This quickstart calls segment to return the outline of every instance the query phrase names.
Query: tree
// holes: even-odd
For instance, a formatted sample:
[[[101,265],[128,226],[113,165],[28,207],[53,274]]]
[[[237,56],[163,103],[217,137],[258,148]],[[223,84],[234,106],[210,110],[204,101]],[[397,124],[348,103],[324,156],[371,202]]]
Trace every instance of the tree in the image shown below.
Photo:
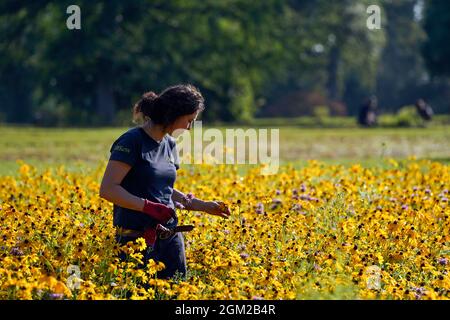
[[[393,112],[402,106],[414,103],[418,96],[421,87],[427,84],[428,80],[428,76],[420,52],[420,48],[425,38],[425,35],[420,24],[419,18],[415,13],[419,8],[420,1],[414,0],[400,0],[396,1],[386,1],[384,5],[386,20],[387,44],[383,52],[381,62],[379,66],[377,80],[377,95],[379,99],[379,104],[382,109]]]
[[[148,90],[158,91],[175,83],[190,82],[200,87],[207,97],[209,111],[205,114],[212,119],[232,120],[249,119],[255,113],[256,98],[263,90],[264,83],[278,68],[284,48],[278,38],[283,22],[283,0],[252,2],[241,0],[231,0],[226,2],[182,0],[91,1],[81,0],[76,3],[81,9],[81,30],[69,30],[66,26],[66,10],[71,1],[46,1],[28,2],[18,5],[8,1],[1,9],[4,16],[9,17],[23,12],[34,13],[32,17],[27,16],[27,23],[32,26],[30,33],[35,40],[24,44],[20,49],[26,52],[18,63],[29,66],[37,76],[33,80],[33,108],[37,111],[53,112],[58,109],[68,119],[99,124],[110,124],[117,109],[128,108],[138,99],[140,94]],[[9,39],[12,43],[15,37],[26,32],[26,25],[22,24],[15,35],[11,34]],[[14,50],[8,50],[9,56],[14,56]]]
[[[424,27],[425,31],[427,34],[427,39],[423,46],[422,51],[427,67],[433,75],[440,76],[450,76],[450,2],[445,0],[429,0],[426,4],[426,11]]]
[[[358,102],[354,104],[351,82],[356,79],[361,91],[370,94],[375,88],[376,69],[385,40],[383,30],[371,31],[367,29],[366,23],[367,17],[366,8],[371,4],[376,4],[380,1],[364,1],[356,3],[350,0],[338,1],[317,0],[305,2],[293,0],[289,2],[291,10],[295,13],[297,23],[292,30],[296,30],[300,44],[292,51],[297,55],[293,58],[287,60],[288,78],[288,85],[281,86],[280,92],[300,90],[310,92],[323,92],[327,97],[330,104],[343,100],[351,105],[352,111],[356,111]],[[287,31],[283,39],[289,39]]]
[[[38,39],[34,29],[35,13],[46,5],[46,1],[34,1],[26,7],[22,7],[19,2],[5,0],[0,3],[0,51],[1,55],[0,64],[0,118],[4,117],[4,120],[15,123],[31,121],[32,117],[33,101],[33,89],[37,75],[29,58],[32,54],[33,48]]]

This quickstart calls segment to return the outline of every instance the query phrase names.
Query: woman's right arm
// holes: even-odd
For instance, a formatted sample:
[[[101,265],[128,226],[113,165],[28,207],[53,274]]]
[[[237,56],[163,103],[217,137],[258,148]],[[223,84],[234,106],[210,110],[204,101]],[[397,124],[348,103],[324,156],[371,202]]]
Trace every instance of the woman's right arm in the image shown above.
[[[114,160],[109,160],[101,183],[100,190],[100,197],[109,201],[121,207],[137,211],[142,211],[144,207],[145,200],[131,194],[123,188],[120,184],[124,178],[131,168],[131,166],[123,162]]]

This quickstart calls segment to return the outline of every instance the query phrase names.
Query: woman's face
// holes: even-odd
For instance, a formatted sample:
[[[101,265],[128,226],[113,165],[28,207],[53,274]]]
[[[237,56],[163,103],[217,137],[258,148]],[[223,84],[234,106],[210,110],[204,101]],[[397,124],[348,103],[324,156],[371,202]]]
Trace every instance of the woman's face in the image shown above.
[[[174,131],[178,130],[182,131],[186,130],[190,130],[194,121],[195,121],[200,112],[199,110],[191,114],[182,116],[176,119],[174,123],[169,127],[169,134],[172,135]]]

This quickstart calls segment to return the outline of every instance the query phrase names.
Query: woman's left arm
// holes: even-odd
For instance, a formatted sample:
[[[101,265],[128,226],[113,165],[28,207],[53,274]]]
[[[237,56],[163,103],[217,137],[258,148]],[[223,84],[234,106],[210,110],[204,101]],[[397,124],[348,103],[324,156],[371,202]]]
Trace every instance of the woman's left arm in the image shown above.
[[[183,205],[184,209],[189,210],[200,211],[208,213],[214,215],[220,216],[227,219],[230,215],[230,211],[228,207],[223,202],[219,201],[204,201],[194,197],[192,194],[186,195],[174,188],[172,198],[174,202],[177,202]]]

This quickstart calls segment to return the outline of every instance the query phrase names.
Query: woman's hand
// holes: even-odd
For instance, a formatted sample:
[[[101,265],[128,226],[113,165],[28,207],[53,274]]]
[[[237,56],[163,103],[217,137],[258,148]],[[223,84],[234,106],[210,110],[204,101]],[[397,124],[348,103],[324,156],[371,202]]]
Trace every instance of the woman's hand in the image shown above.
[[[224,218],[228,218],[231,214],[229,209],[226,205],[226,204],[220,201],[205,201],[207,202],[203,202],[202,208],[202,212],[203,211],[209,214],[219,216]]]

